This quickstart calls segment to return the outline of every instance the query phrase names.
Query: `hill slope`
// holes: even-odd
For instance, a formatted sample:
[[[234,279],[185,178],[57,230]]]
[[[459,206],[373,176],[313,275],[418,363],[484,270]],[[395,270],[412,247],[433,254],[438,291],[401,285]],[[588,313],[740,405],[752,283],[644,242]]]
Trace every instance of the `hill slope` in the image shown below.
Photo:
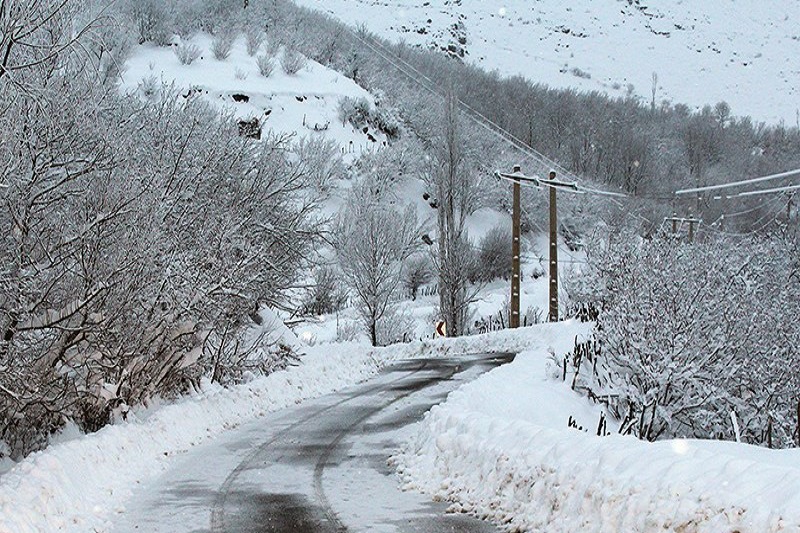
[[[630,90],[649,103],[652,98],[654,72],[657,76],[655,101],[684,102],[697,107],[726,100],[736,115],[750,115],[759,121],[797,125],[799,91],[796,85],[800,70],[800,3],[788,0],[765,3],[758,0],[743,0],[716,2],[664,0],[650,6],[639,0],[605,0],[584,4],[565,3],[557,0],[488,2],[457,0],[298,0],[300,4],[328,12],[351,24],[363,24],[372,31],[390,39],[441,49],[507,75],[519,74],[550,86],[602,91],[614,95],[624,95]]]

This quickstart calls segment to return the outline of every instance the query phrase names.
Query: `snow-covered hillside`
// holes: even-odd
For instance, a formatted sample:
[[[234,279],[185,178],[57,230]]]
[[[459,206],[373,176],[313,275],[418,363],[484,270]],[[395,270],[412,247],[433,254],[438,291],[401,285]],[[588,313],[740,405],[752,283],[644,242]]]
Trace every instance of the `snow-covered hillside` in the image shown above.
[[[699,106],[727,101],[736,115],[750,115],[759,121],[795,125],[799,119],[797,78],[800,74],[800,3],[793,0],[730,0],[710,2],[699,0],[664,0],[652,3],[639,0],[597,0],[590,2],[508,0],[502,1],[448,0],[298,0],[301,4],[331,13],[349,24],[364,24],[369,30],[390,39],[444,50],[506,75],[521,74],[537,82],[552,86],[602,91],[614,95],[624,95],[630,90],[647,102],[651,102],[654,72],[657,76],[655,100]]]
[[[172,86],[182,95],[198,95],[240,119],[259,118],[265,130],[278,135],[289,135],[298,140],[302,138],[322,138],[334,142],[340,149],[346,163],[352,163],[363,153],[384,146],[385,135],[375,130],[365,132],[339,119],[339,102],[345,97],[366,99],[374,103],[374,97],[350,79],[309,59],[305,68],[295,75],[289,75],[282,71],[276,57],[274,70],[268,78],[260,75],[255,58],[247,54],[244,35],[234,42],[230,56],[224,60],[214,59],[212,52],[212,36],[199,33],[184,44],[197,46],[202,53],[191,65],[182,64],[174,52],[178,42],[170,47],[143,45],[136,47],[125,68],[122,90],[138,92],[142,97],[152,80]],[[548,284],[545,278],[533,279],[531,274],[534,270],[543,272],[547,242],[543,237],[533,236],[523,257],[522,311],[547,308]],[[296,326],[296,331],[305,341],[313,343],[333,342],[341,338],[343,330],[358,329],[359,320],[356,308],[348,307],[336,315],[320,316]],[[438,295],[419,296],[416,301],[403,301],[400,306],[408,326],[410,338],[423,338],[432,334]],[[435,236],[436,226],[433,211],[423,196],[426,191],[423,183],[413,176],[396,182],[394,195],[400,204],[413,204],[427,232]],[[500,280],[490,283],[479,292],[475,301],[473,321],[488,320],[507,308],[508,282]],[[496,227],[511,228],[510,216],[491,207],[483,207],[468,218],[467,227],[470,236],[477,244],[484,235]],[[346,205],[350,181],[336,182],[323,210],[333,216]],[[586,259],[582,252],[572,252],[562,243],[560,258],[563,274]]]
[[[184,96],[199,95],[240,119],[249,120],[257,117],[265,130],[270,130],[277,135],[290,135],[295,138],[322,137],[336,143],[347,158],[357,156],[385,140],[381,133],[357,130],[348,123],[343,124],[338,115],[339,103],[343,97],[365,98],[374,103],[370,94],[342,75],[310,60],[298,74],[289,75],[282,70],[279,62],[280,52],[273,60],[275,70],[267,77],[260,75],[256,57],[247,55],[244,35],[235,41],[229,57],[224,60],[216,60],[211,52],[212,37],[201,34],[192,38],[188,44],[198,47],[202,55],[189,65],[182,64],[174,52],[175,46],[165,47],[146,45],[136,47],[123,72],[123,90],[140,91],[153,81],[172,85]]]

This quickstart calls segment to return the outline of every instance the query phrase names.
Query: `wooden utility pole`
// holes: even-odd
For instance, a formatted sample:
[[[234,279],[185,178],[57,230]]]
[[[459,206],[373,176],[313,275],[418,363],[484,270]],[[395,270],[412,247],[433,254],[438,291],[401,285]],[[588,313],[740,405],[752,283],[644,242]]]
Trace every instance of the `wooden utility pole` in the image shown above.
[[[673,235],[676,235],[678,229],[677,225],[680,221],[681,224],[686,223],[689,225],[688,242],[692,243],[694,239],[695,229],[695,225],[699,225],[702,221],[702,220],[694,218],[690,213],[689,218],[680,218],[675,215],[673,217],[665,219],[665,222],[671,222]]]
[[[558,219],[557,218],[557,194],[556,187],[550,186],[550,244],[549,293],[549,322],[557,322],[559,318],[558,295],[558,253],[557,230]],[[551,171],[548,178],[554,182],[556,178],[556,171]]]
[[[557,231],[558,227],[556,193],[557,188],[562,188],[578,192],[579,188],[576,183],[570,183],[557,180],[555,171],[551,171],[548,179],[524,176],[519,166],[514,166],[514,174],[494,173],[498,178],[510,181],[514,184],[514,235],[512,247],[512,286],[511,303],[512,307],[510,323],[514,324],[514,309],[517,309],[515,327],[519,327],[519,262],[520,213],[519,206],[519,189],[521,181],[539,188],[545,184],[550,190],[550,258],[549,308],[548,320],[554,322],[559,321],[558,300],[558,252]]]
[[[516,328],[520,327],[520,297],[521,263],[520,253],[521,247],[521,182],[534,186],[539,187],[539,178],[524,176],[521,171],[521,166],[515,165],[511,174],[498,172],[494,173],[498,178],[510,181],[513,185],[512,232],[512,268],[509,328]]]
[[[521,267],[520,262],[521,217],[521,187],[519,178],[515,178],[513,185],[512,242],[512,266],[510,312],[509,323],[511,329],[520,327],[520,271]],[[516,175],[521,174],[521,166],[515,166],[513,170]]]

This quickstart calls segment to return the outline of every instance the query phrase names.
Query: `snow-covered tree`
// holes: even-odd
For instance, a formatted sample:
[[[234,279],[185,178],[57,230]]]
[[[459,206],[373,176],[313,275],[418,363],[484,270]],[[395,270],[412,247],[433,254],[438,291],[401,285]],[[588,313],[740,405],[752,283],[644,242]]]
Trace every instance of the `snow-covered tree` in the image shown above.
[[[382,340],[379,336],[380,322],[387,317],[392,301],[403,278],[404,261],[419,247],[420,235],[416,213],[412,205],[401,212],[390,204],[384,191],[378,190],[368,176],[350,194],[345,208],[340,213],[335,233],[335,248],[345,280],[354,293],[359,315],[373,345],[378,345]]]
[[[782,240],[754,240],[746,244],[724,241],[700,244],[683,244],[671,239],[648,241],[626,239],[611,245],[605,252],[591,256],[591,268],[583,273],[583,286],[572,285],[572,295],[601,309],[597,334],[603,346],[593,379],[587,385],[596,396],[609,395],[622,420],[622,430],[650,440],[668,437],[734,438],[729,413],[735,412],[740,423],[742,438],[748,442],[782,446],[791,445],[797,425],[795,418],[798,397],[794,369],[800,362],[798,339],[800,330],[792,319],[800,301],[800,287],[791,277],[791,259]]]
[[[455,96],[451,91],[447,99],[440,131],[433,141],[431,164],[424,178],[432,194],[437,212],[438,231],[435,249],[435,261],[439,278],[440,314],[445,322],[449,336],[460,336],[466,332],[469,309],[473,294],[469,286],[469,269],[465,268],[465,259],[473,257],[466,225],[467,218],[479,208],[483,192],[474,152],[459,123],[459,114]]]

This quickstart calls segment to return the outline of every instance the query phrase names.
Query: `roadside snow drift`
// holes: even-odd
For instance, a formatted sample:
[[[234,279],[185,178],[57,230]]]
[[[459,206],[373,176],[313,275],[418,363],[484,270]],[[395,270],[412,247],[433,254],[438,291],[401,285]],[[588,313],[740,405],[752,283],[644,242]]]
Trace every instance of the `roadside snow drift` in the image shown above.
[[[406,489],[417,489],[453,503],[452,510],[472,513],[506,526],[511,531],[622,533],[669,531],[674,532],[743,533],[800,532],[800,450],[773,451],[729,442],[675,440],[652,444],[617,435],[609,422],[610,437],[596,437],[600,410],[572,392],[568,386],[548,376],[548,347],[563,355],[568,349],[569,335],[549,339],[543,334],[511,364],[494,370],[451,394],[445,404],[432,408],[395,460]],[[567,428],[570,415],[587,431]]]

